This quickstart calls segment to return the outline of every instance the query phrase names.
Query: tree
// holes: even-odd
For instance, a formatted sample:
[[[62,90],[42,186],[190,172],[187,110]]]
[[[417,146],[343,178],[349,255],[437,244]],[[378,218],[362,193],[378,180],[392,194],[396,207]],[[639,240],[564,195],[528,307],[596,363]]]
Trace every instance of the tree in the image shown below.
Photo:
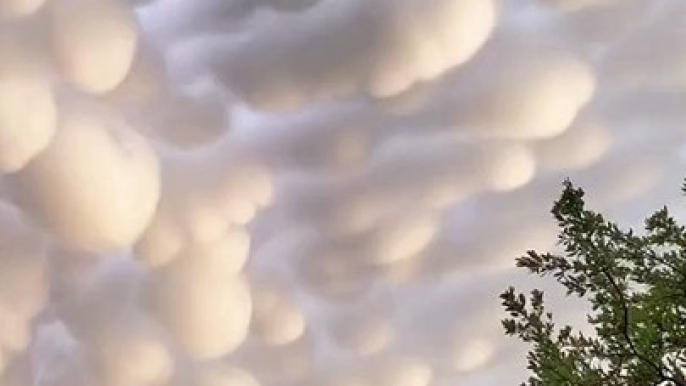
[[[502,304],[509,317],[501,321],[506,333],[530,344],[527,368],[533,373],[524,385],[567,386],[632,386],[655,385],[686,386],[686,238],[686,229],[671,216],[666,207],[656,212],[645,221],[645,232],[622,229],[599,213],[586,209],[583,191],[566,180],[561,198],[555,202],[552,211],[560,229],[558,240],[562,252],[558,254],[532,251],[517,259],[516,265],[536,275],[552,277],[566,289],[567,296],[577,296],[589,302],[592,310],[587,316],[587,321],[594,332],[586,335],[569,326],[557,327],[552,313],[546,310],[543,291],[535,289],[528,297],[511,287],[501,294]]]

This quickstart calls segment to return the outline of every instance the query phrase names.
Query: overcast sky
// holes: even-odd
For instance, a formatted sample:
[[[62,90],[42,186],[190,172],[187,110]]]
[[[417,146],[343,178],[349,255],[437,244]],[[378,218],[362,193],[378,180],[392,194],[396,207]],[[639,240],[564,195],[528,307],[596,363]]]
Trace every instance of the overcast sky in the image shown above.
[[[548,211],[567,177],[588,191],[588,204],[628,226],[641,226],[641,219],[666,203],[680,215],[686,213],[679,190],[686,168],[686,0],[0,0],[0,386],[494,386],[518,384],[526,378],[525,348],[501,333],[498,293],[512,283],[523,288],[550,285],[513,270],[514,259],[530,249],[554,250],[557,232]],[[550,298],[562,322],[583,320],[584,304],[567,301],[553,291]]]

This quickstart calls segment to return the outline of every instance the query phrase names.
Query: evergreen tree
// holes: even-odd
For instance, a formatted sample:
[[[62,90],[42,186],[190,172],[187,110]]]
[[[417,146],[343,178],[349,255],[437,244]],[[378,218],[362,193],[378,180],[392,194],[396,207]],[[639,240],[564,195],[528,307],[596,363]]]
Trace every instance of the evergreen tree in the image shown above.
[[[554,204],[552,212],[560,228],[559,243],[563,252],[556,254],[531,251],[517,260],[517,265],[536,275],[552,277],[565,288],[568,296],[577,296],[589,302],[592,310],[586,318],[594,333],[584,334],[567,325],[559,327],[555,324],[552,313],[546,310],[543,291],[533,290],[528,297],[511,287],[499,296],[509,317],[502,321],[506,334],[515,336],[532,346],[528,354],[528,368],[533,375],[522,385],[569,386],[633,386],[654,385],[686,386],[686,228],[678,224],[665,207],[645,220],[645,233],[622,229],[602,215],[586,208],[583,191],[567,180],[561,198]]]

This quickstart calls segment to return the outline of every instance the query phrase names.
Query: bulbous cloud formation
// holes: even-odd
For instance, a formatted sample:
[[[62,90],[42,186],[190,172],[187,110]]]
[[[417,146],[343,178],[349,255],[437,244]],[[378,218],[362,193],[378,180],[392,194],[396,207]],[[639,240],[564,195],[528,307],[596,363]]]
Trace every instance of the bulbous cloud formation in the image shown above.
[[[41,151],[45,149],[54,134],[57,123],[57,110],[52,88],[46,70],[41,68],[39,55],[31,48],[26,48],[27,42],[22,40],[18,33],[7,32],[0,32],[0,82],[0,150],[0,172],[11,172],[19,170]],[[29,106],[25,101],[31,101]]]
[[[54,233],[80,248],[98,252],[126,247],[136,240],[143,231],[155,211],[159,195],[159,166],[157,157],[146,140],[114,115],[99,112],[96,105],[66,106],[61,110],[61,125],[49,146],[27,166],[16,174],[17,199]]]
[[[593,96],[595,85],[595,78],[587,63],[561,55],[540,55],[518,61],[495,63],[502,68],[482,73],[493,82],[477,81],[472,90],[466,92],[462,104],[458,100],[453,112],[456,125],[475,129],[481,132],[502,137],[514,137],[518,136],[540,138],[557,136],[566,130]]]
[[[590,204],[620,222],[638,225],[648,211],[668,201],[681,217],[685,208],[677,204],[678,182],[686,161],[684,56],[673,47],[683,38],[686,10],[683,0],[434,0],[88,0],[0,0],[0,386],[437,386],[503,384],[524,376],[523,351],[502,336],[495,292],[528,279],[512,271],[513,258],[530,249],[554,250],[557,231],[547,212],[566,176],[587,188]],[[562,308],[561,319],[582,320],[582,307]],[[563,295],[546,288],[554,307]]]
[[[51,33],[57,61],[67,77],[79,88],[87,92],[105,92],[113,89],[124,79],[131,65],[136,48],[137,36],[134,17],[130,9],[116,0],[92,2],[83,2],[72,0],[53,0],[57,3],[52,9],[52,23],[53,29]]]
[[[430,3],[413,0],[371,2],[356,0],[347,2],[327,1],[310,11],[278,18],[250,31],[239,41],[218,42],[208,47],[215,68],[228,86],[237,91],[245,100],[262,108],[295,108],[314,100],[327,100],[361,92],[377,97],[389,97],[408,89],[418,83],[431,80],[470,59],[486,41],[497,20],[497,6],[494,0],[468,0],[462,1],[440,0]],[[351,22],[355,23],[355,28],[349,28]]]
[[[251,302],[249,293],[243,280],[227,278],[222,274],[221,266],[208,262],[186,259],[173,263],[161,270],[153,277],[150,290],[151,308],[154,314],[169,330],[176,338],[178,342],[191,357],[199,360],[216,358],[235,350],[243,341],[247,334],[251,312]]]
[[[0,260],[3,266],[0,289],[0,316],[4,330],[0,340],[0,369],[5,370],[10,364],[12,359],[19,355],[31,345],[31,334],[32,324],[34,320],[45,306],[48,300],[48,262],[46,258],[47,247],[45,238],[28,226],[24,217],[13,208],[3,204],[0,208],[0,246],[2,253]]]

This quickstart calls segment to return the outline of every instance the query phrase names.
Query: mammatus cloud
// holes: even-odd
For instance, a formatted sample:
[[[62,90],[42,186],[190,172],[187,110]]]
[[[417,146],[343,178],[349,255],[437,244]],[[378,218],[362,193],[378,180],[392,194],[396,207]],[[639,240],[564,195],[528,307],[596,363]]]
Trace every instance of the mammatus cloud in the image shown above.
[[[0,36],[0,73],[0,101],[3,107],[0,112],[0,171],[5,172],[11,172],[19,170],[41,151],[47,147],[55,131],[57,123],[57,109],[55,99],[49,83],[49,77],[41,67],[38,58],[39,54],[30,48],[26,47],[26,42],[15,32],[2,32]],[[33,101],[29,107],[22,101]]]
[[[498,7],[494,1],[436,1],[429,5],[412,0],[404,1],[384,1],[377,2],[353,1],[346,2],[326,1],[310,11],[278,17],[245,33],[239,40],[229,38],[208,44],[206,48],[214,69],[225,83],[247,101],[266,108],[296,108],[311,101],[326,100],[362,93],[377,97],[393,96],[421,82],[431,80],[470,59],[486,41],[496,22]],[[356,28],[348,28],[351,22],[356,24]]]
[[[50,34],[57,64],[67,78],[80,90],[91,93],[100,93],[112,90],[121,82],[129,71],[136,50],[137,42],[136,22],[132,10],[123,3],[116,1],[90,2],[86,3],[72,0],[56,0],[50,10],[50,22],[53,28]]]
[[[24,168],[11,177],[15,184],[17,201],[50,231],[75,247],[95,252],[103,252],[128,246],[140,236],[153,216],[160,195],[159,164],[157,156],[147,141],[118,117],[105,111],[100,113],[95,105],[72,106],[66,105],[60,111],[60,124],[50,144]]]
[[[527,285],[529,279],[511,270],[513,258],[530,248],[555,249],[556,231],[547,211],[563,178],[570,177],[587,188],[593,206],[634,225],[652,208],[676,199],[684,162],[685,57],[674,47],[684,38],[685,9],[682,0],[440,0],[429,2],[417,0],[196,0],[0,0],[0,386],[477,386],[508,383],[526,373],[522,347],[501,336],[497,292],[509,284]],[[583,318],[583,306],[571,305],[559,313],[573,320]],[[550,290],[553,304],[562,296]]]

